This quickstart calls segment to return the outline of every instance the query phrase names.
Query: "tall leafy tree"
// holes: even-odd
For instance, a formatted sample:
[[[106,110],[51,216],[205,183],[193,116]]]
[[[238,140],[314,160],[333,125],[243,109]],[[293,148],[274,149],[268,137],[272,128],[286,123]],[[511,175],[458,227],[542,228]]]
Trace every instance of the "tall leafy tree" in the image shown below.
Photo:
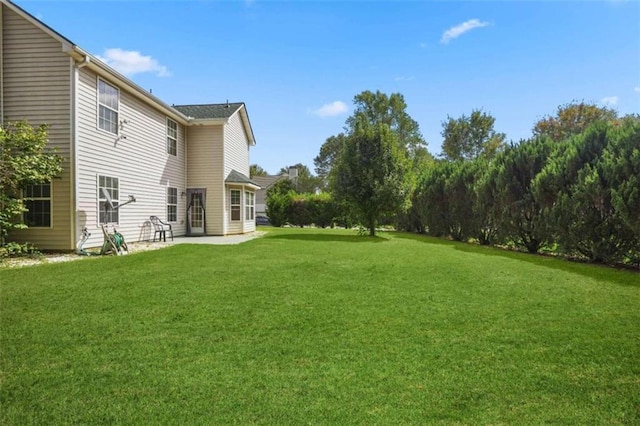
[[[456,161],[467,160],[472,160],[482,156],[486,158],[490,158],[504,146],[505,137],[505,133],[497,133],[494,129],[495,118],[481,110],[473,110],[470,116],[463,115],[457,119],[450,117],[442,124],[443,129],[441,133],[444,139],[442,146],[444,157],[448,160]]]
[[[250,165],[250,177],[259,176],[266,176],[268,175],[267,171],[257,164],[254,164]]]
[[[318,155],[314,159],[315,171],[320,181],[320,186],[323,190],[328,188],[329,180],[329,176],[333,167],[334,167],[341,152],[346,139],[346,135],[343,132],[335,136],[330,136],[321,147]]]
[[[0,126],[0,246],[4,246],[10,231],[27,227],[21,220],[21,213],[25,210],[20,191],[30,184],[42,184],[48,182],[62,172],[62,157],[47,149],[46,145],[48,138],[48,127],[44,125],[34,127],[25,121],[9,123]]]
[[[547,116],[537,121],[534,126],[532,131],[534,136],[547,136],[557,142],[564,140],[573,135],[577,135],[586,130],[588,126],[597,121],[615,121],[617,118],[617,112],[610,108],[598,106],[592,103],[587,103],[583,101],[579,102],[575,101],[571,103],[559,106],[555,115],[551,116]]]
[[[336,198],[351,207],[360,221],[369,231],[369,236],[375,236],[376,226],[385,215],[393,214],[404,209],[407,205],[410,186],[410,165],[404,153],[402,152],[395,133],[384,123],[371,124],[364,119],[355,124],[355,130],[349,136],[345,144],[332,178],[332,186]]]
[[[344,131],[336,136],[329,137],[322,146],[319,154],[314,160],[316,172],[321,179],[325,188],[330,179],[331,170],[337,163],[342,152],[342,148],[347,138],[355,132],[357,127],[363,123],[372,126],[382,124],[386,125],[395,136],[399,149],[412,161],[414,170],[418,170],[425,165],[433,161],[433,157],[426,148],[427,144],[420,131],[418,123],[407,113],[407,105],[402,94],[398,93],[386,94],[379,91],[364,91],[354,97],[354,112],[346,121]]]
[[[418,207],[413,206],[414,200],[418,200],[419,197],[417,184],[420,177],[426,169],[433,167],[436,162],[434,158],[425,147],[417,147],[409,158],[411,165],[413,180],[410,199],[411,199],[411,206],[405,211],[398,212],[396,215],[396,228],[411,232],[417,232],[422,233],[426,232],[425,225],[422,223],[421,214]]]
[[[347,134],[352,134],[363,122],[369,125],[386,124],[395,136],[400,148],[411,154],[420,147],[426,147],[426,143],[420,131],[418,123],[407,113],[407,105],[402,94],[398,93],[394,93],[387,95],[379,91],[374,92],[370,91],[364,91],[354,97],[354,113],[346,121],[346,129]]]

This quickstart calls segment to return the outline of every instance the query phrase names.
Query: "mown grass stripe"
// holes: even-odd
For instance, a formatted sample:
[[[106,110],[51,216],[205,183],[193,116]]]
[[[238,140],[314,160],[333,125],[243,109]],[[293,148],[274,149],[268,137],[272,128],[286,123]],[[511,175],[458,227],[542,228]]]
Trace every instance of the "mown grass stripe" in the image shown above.
[[[237,246],[186,245],[116,258],[104,258],[0,271],[1,422],[5,424],[56,423],[261,423],[585,423],[628,424],[640,421],[640,338],[640,283],[639,274],[403,234],[386,233],[374,239],[339,230],[284,229],[271,231],[268,236]]]

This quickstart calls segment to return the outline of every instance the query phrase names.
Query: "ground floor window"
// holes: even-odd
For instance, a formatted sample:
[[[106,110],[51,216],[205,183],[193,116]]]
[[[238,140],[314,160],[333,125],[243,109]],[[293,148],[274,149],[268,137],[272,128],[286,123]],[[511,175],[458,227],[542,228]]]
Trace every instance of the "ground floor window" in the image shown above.
[[[254,220],[255,206],[255,195],[254,193],[249,191],[245,191],[245,220],[247,221]]]
[[[167,189],[167,221],[172,222],[177,222],[177,213],[178,195],[177,188],[169,187]]]
[[[118,223],[119,217],[118,218],[119,192],[119,179],[115,177],[104,176],[100,175],[98,178],[98,196],[99,218],[99,224]]]
[[[237,221],[241,220],[241,191],[233,188],[230,192],[231,219],[233,221]]]
[[[23,213],[23,220],[26,225],[30,227],[51,227],[51,183],[45,183],[43,184],[38,184],[28,185],[24,188],[23,193],[24,204],[27,211]]]

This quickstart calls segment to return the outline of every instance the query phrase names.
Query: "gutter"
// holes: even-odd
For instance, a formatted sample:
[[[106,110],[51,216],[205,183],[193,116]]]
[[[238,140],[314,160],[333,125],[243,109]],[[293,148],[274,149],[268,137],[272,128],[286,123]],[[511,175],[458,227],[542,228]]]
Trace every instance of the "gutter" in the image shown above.
[[[89,64],[90,62],[90,58],[87,54],[87,56],[85,56],[83,60],[78,64],[76,64],[78,70],[83,68]]]
[[[4,54],[3,49],[3,33],[4,35],[3,19],[4,5],[0,2],[0,125],[4,125],[4,79],[3,70],[4,68],[3,61]]]
[[[129,79],[116,71],[76,45],[71,41],[14,3],[10,0],[0,0],[0,5],[4,8],[16,13],[23,18],[62,44],[62,51],[70,56],[76,61],[81,63],[80,68],[87,66],[95,72],[106,79],[119,86],[123,86],[129,92],[144,102],[153,106],[175,120],[185,125],[190,123],[189,117],[187,117],[134,83]],[[3,117],[2,101],[0,101],[0,121]],[[0,90],[0,100],[3,94]],[[0,62],[0,71],[1,73],[2,67]],[[0,18],[2,13],[0,10]],[[0,20],[0,28],[2,27]]]
[[[191,119],[173,108],[106,64],[76,45],[67,45],[63,50],[75,59],[82,62],[77,67],[82,68],[86,67],[105,79],[133,95],[144,102],[153,106],[158,109],[171,118],[184,125],[191,124]]]

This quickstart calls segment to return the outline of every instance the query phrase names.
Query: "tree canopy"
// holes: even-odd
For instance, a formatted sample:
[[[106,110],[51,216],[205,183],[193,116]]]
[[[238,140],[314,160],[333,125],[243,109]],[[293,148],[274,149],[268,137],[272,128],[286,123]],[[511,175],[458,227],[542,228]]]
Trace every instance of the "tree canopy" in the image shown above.
[[[443,129],[441,133],[444,139],[442,147],[445,159],[453,161],[468,160],[472,160],[481,156],[488,158],[492,157],[499,150],[504,146],[504,141],[507,136],[503,133],[497,133],[494,129],[495,118],[481,110],[473,110],[470,116],[463,115],[457,119],[450,117],[442,124]]]
[[[346,135],[343,133],[327,138],[324,144],[321,146],[319,154],[314,159],[315,171],[319,180],[321,189],[327,189],[329,182],[329,175],[339,156],[346,141]]]
[[[22,229],[27,227],[22,221],[22,213],[25,209],[21,194],[22,190],[28,185],[43,184],[49,182],[63,171],[61,165],[63,158],[51,151],[47,150],[46,145],[48,138],[48,125],[41,125],[35,128],[25,121],[12,123],[6,123],[0,127],[0,245],[4,246],[6,238],[11,230]]]
[[[353,210],[362,223],[369,231],[369,236],[375,236],[376,226],[384,215],[394,214],[406,208],[410,187],[410,166],[405,154],[401,150],[395,133],[384,123],[371,124],[362,120],[356,126],[355,130],[347,139],[332,178],[332,187],[337,200],[346,202]]]
[[[391,132],[395,134],[397,142],[402,149],[410,153],[420,147],[424,147],[427,145],[420,131],[418,123],[406,112],[407,105],[402,94],[398,93],[394,93],[387,95],[379,91],[374,92],[368,91],[364,91],[354,97],[354,113],[346,121],[346,125],[345,130],[347,134],[351,134],[355,132],[358,126],[363,123],[371,125],[384,124],[388,126]]]
[[[250,177],[259,176],[266,176],[268,175],[267,171],[257,164],[254,164],[250,165]]]
[[[549,137],[555,141],[561,141],[573,135],[581,134],[587,127],[597,121],[614,121],[617,117],[617,112],[610,108],[598,106],[592,103],[587,103],[583,101],[579,102],[574,102],[559,106],[555,115],[545,117],[536,122],[533,128],[533,132],[534,136],[540,136],[544,135]]]
[[[348,139],[356,132],[359,126],[366,125],[374,127],[380,124],[386,125],[393,134],[401,154],[410,159],[415,172],[433,162],[433,157],[426,148],[427,144],[420,131],[418,123],[407,113],[407,105],[402,94],[398,93],[386,94],[379,91],[364,91],[354,96],[354,112],[345,122],[344,132],[334,136],[329,137],[321,147],[320,152],[314,159],[315,170],[321,182],[321,189],[329,189],[330,176],[334,168],[343,152],[343,148]]]

